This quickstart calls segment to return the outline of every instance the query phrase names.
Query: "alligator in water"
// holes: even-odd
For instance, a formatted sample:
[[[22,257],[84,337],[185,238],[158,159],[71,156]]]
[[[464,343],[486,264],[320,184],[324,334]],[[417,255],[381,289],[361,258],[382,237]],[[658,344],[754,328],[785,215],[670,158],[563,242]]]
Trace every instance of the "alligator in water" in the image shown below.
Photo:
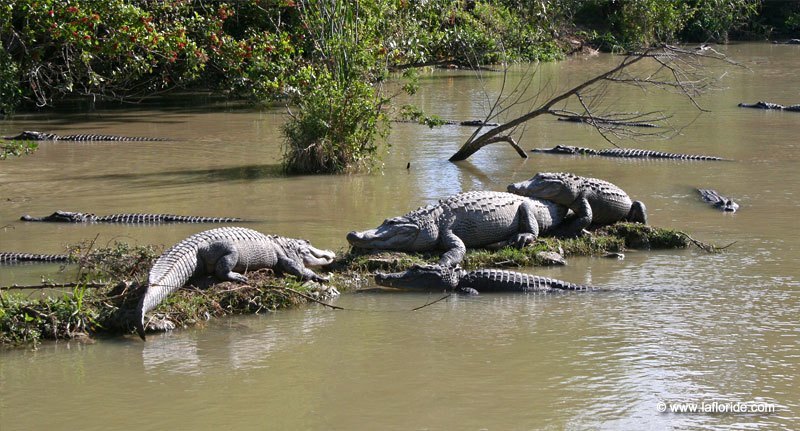
[[[167,141],[163,138],[139,137],[134,137],[110,135],[86,134],[59,135],[45,132],[33,131],[25,131],[15,136],[6,136],[2,139],[9,140],[38,141],[127,141]]]
[[[562,222],[567,212],[567,207],[555,203],[502,192],[475,191],[458,194],[441,200],[436,204],[422,207],[403,216],[387,219],[377,228],[360,232],[350,232],[346,238],[352,246],[359,248],[413,252],[445,249],[439,264],[447,266],[459,263],[463,258],[467,248],[497,246],[503,244],[512,244],[519,247],[532,243],[538,235],[548,232]]]
[[[727,160],[722,158],[713,156],[671,153],[648,150],[628,148],[617,148],[597,150],[584,147],[558,145],[552,148],[536,148],[531,151],[533,152],[555,154],[582,155],[589,155],[609,157],[632,158],[651,158],[710,161],[720,161]]]
[[[239,227],[224,227],[197,233],[181,241],[162,254],[155,262],[149,274],[148,286],[139,304],[136,319],[137,333],[145,340],[144,323],[145,314],[154,308],[170,294],[181,287],[194,276],[212,274],[221,280],[246,282],[248,278],[239,272],[264,268],[271,268],[278,272],[291,274],[301,279],[325,282],[329,279],[316,274],[305,266],[318,266],[330,264],[336,256],[332,251],[316,249],[306,240],[264,234],[250,229]]]
[[[738,105],[739,107],[760,109],[767,110],[779,110],[796,112],[800,112],[800,104],[797,104],[786,106],[780,104],[761,101],[752,104],[746,103],[739,103]]]
[[[595,178],[583,177],[569,173],[539,173],[529,180],[512,184],[507,187],[509,192],[532,198],[545,199],[570,208],[575,214],[576,218],[572,221],[558,227],[557,235],[572,236],[580,235],[584,229],[592,225],[599,226],[611,224],[624,220],[646,224],[646,209],[643,203],[639,201],[632,201],[624,191],[612,183]]]
[[[38,254],[30,253],[8,252],[0,252],[0,264],[9,264],[35,262],[43,263],[66,262],[69,260],[69,256],[62,254]]]
[[[740,206],[730,198],[721,195],[714,190],[708,189],[697,189],[703,200],[715,207],[725,212],[736,212]]]
[[[646,122],[616,120],[594,117],[574,115],[563,117],[559,117],[558,121],[605,125],[617,127],[635,127],[656,128],[660,127],[657,124]]]
[[[423,289],[441,291],[454,291],[458,293],[475,294],[481,292],[530,292],[585,291],[598,290],[591,286],[575,284],[560,280],[512,271],[493,269],[481,269],[466,271],[458,267],[444,267],[437,265],[414,265],[408,270],[390,274],[378,273],[374,276],[377,284],[382,286],[406,289]]]
[[[48,216],[40,217],[35,217],[28,215],[24,215],[19,219],[23,221],[40,222],[86,223],[115,223],[138,224],[175,223],[220,223],[241,222],[240,218],[187,216],[168,214],[126,213],[99,216],[89,213],[61,211],[59,210]]]
[[[785,41],[773,41],[773,44],[781,44],[796,45],[800,45],[800,39],[792,38],[794,39],[789,39]]]

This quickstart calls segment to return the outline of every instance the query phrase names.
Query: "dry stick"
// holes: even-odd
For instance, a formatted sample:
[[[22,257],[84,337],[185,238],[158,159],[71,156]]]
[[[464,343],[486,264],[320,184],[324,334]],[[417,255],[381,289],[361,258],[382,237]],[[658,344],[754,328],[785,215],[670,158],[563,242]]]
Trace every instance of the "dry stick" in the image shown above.
[[[727,245],[722,247],[718,247],[713,245],[707,244],[693,238],[687,234],[683,232],[679,232],[677,233],[691,242],[696,246],[706,252],[711,253],[715,253],[722,250],[726,249],[735,244],[738,241],[735,241]]]
[[[452,296],[452,294],[448,294],[434,301],[430,302],[418,307],[411,309],[411,311],[416,311],[434,304],[439,302]]]
[[[104,287],[108,284],[99,282],[77,283],[69,282],[71,283],[51,284],[25,285],[18,285],[14,284],[10,286],[0,286],[0,290],[9,289],[27,290],[34,289],[59,288],[74,288],[78,287],[95,288],[99,288]]]
[[[332,308],[332,309],[345,310],[345,308],[338,306],[333,305],[319,300],[309,295],[303,293],[291,288],[285,287],[279,287],[275,286],[276,289],[284,290],[292,293],[302,297],[313,302],[315,302],[324,306]]]

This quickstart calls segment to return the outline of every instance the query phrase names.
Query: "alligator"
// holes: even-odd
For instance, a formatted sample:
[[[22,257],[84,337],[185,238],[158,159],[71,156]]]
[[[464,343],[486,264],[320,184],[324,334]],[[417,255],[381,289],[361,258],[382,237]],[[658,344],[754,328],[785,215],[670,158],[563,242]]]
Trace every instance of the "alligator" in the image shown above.
[[[437,265],[415,265],[407,270],[395,273],[376,273],[375,280],[378,285],[395,288],[441,290],[474,295],[480,292],[525,292],[529,293],[544,292],[573,291],[586,291],[599,290],[592,286],[575,284],[560,280],[523,273],[496,269],[480,269],[469,271],[464,270],[459,267],[445,267]]]
[[[559,117],[558,121],[592,124],[599,124],[617,127],[634,127],[655,128],[660,127],[656,124],[648,122],[627,121],[621,120],[616,120],[594,117],[574,115],[563,117]]]
[[[467,247],[496,247],[502,245],[511,245],[522,247],[533,242],[539,234],[546,233],[562,222],[567,213],[567,207],[550,202],[502,192],[474,191],[457,194],[443,199],[439,203],[419,208],[403,216],[387,219],[377,228],[360,232],[350,232],[346,238],[352,246],[357,248],[391,250],[411,252],[445,249],[438,264],[446,266],[457,264],[463,259]]]
[[[673,153],[630,148],[616,148],[597,150],[591,148],[572,146],[558,145],[552,148],[534,148],[532,152],[556,154],[585,155],[589,155],[609,157],[632,158],[650,158],[671,159],[690,160],[719,161],[728,160],[719,157],[713,156]]]
[[[725,212],[736,212],[740,206],[730,198],[721,195],[714,190],[708,189],[697,189],[703,200],[715,207]]]
[[[322,282],[328,281],[328,277],[321,276],[305,267],[326,265],[332,263],[335,255],[332,251],[316,249],[307,240],[290,238],[274,235],[266,235],[251,229],[239,227],[223,227],[197,233],[181,241],[162,254],[155,262],[149,274],[148,285],[137,309],[136,324],[137,333],[144,340],[145,314],[154,308],[170,294],[181,287],[193,277],[212,274],[221,280],[247,282],[247,277],[239,272],[264,268],[270,268],[278,272],[291,274],[301,279]]]
[[[752,108],[768,110],[779,110],[796,112],[800,112],[800,104],[796,104],[787,106],[775,103],[760,101],[752,104],[746,103],[739,103],[737,106],[747,108]]]
[[[567,206],[575,213],[575,219],[558,227],[556,234],[560,236],[579,236],[583,230],[591,225],[600,226],[614,223],[624,220],[646,224],[646,209],[643,203],[639,201],[632,201],[624,191],[612,183],[599,179],[578,176],[570,173],[539,173],[529,180],[512,184],[507,187],[509,192],[529,197],[549,200],[557,204]]]
[[[789,39],[785,41],[774,41],[771,43],[776,44],[781,44],[796,45],[800,45],[800,39],[792,38],[794,39]]]
[[[86,223],[116,223],[139,224],[172,223],[223,223],[238,222],[242,220],[238,218],[187,216],[168,214],[124,213],[99,216],[90,213],[72,212],[58,210],[50,215],[42,217],[35,217],[28,215],[24,215],[19,219],[23,221],[40,222]]]
[[[10,264],[28,262],[39,262],[43,263],[64,262],[69,261],[69,256],[62,254],[38,254],[30,253],[8,252],[0,252],[0,264]]]
[[[85,134],[59,135],[51,133],[35,131],[25,131],[15,136],[6,136],[2,139],[9,140],[38,141],[127,141],[165,141],[168,139],[162,138],[140,137],[119,136],[115,135]]]

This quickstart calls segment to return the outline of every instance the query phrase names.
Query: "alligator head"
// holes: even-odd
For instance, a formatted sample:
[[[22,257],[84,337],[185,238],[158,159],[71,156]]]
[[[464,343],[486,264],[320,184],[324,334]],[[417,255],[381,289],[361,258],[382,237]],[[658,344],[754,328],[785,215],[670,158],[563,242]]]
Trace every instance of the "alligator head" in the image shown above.
[[[93,214],[57,210],[49,216],[41,217],[36,217],[28,215],[23,215],[19,220],[26,221],[51,222],[81,223],[93,220],[96,216]]]
[[[424,231],[416,220],[405,216],[401,216],[385,220],[381,225],[376,228],[359,232],[355,231],[348,233],[347,238],[348,242],[354,247],[368,249],[397,250],[407,251],[414,250],[422,250],[425,246],[429,246],[435,243],[435,238],[430,241],[426,241],[427,235],[419,235]]]
[[[335,258],[335,253],[331,251],[318,249],[312,246],[308,240],[300,239],[293,239],[291,242],[292,249],[296,254],[302,260],[306,266],[324,266],[332,263]]]
[[[715,206],[722,210],[722,211],[729,212],[735,212],[739,209],[739,205],[731,199],[724,199],[717,202]]]
[[[53,135],[48,133],[41,132],[35,131],[24,131],[19,134],[15,136],[9,136],[3,137],[3,139],[10,140],[18,140],[35,141],[39,141],[51,139]]]
[[[395,288],[410,289],[451,290],[457,287],[462,270],[457,267],[453,268],[436,265],[413,265],[412,267],[402,272],[390,273],[375,273],[375,280],[378,285]]]
[[[573,203],[579,193],[578,188],[581,178],[571,174],[561,173],[539,173],[529,180],[512,184],[508,186],[508,192],[523,196],[549,200],[558,204],[568,206]]]
[[[552,148],[537,148],[533,149],[533,152],[542,152],[558,154],[577,154],[580,152],[578,147],[572,146],[561,145],[557,145]]]

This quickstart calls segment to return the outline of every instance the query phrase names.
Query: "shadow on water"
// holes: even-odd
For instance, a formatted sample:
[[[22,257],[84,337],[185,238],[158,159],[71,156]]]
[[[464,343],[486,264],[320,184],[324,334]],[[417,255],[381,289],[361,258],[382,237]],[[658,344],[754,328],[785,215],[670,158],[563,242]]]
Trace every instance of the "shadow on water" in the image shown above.
[[[248,181],[285,176],[280,164],[266,164],[264,165],[252,165],[224,168],[166,171],[150,173],[134,173],[79,176],[66,178],[70,180],[122,180],[136,182],[148,187],[152,187],[160,185],[189,184],[215,182]],[[168,177],[170,181],[165,181]]]

